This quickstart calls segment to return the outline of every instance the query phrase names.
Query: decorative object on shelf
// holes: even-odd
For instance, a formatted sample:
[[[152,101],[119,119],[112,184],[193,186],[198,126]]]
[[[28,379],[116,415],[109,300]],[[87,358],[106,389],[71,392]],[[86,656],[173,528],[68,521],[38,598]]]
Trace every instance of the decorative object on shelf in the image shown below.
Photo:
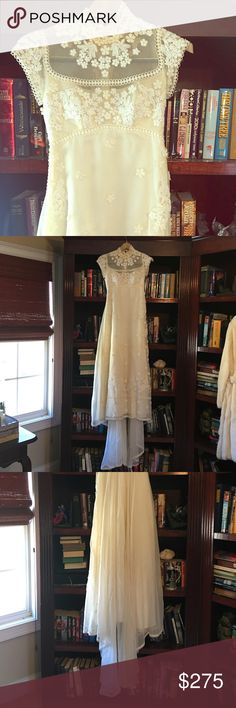
[[[169,527],[173,529],[183,529],[187,527],[187,506],[174,506],[170,504],[166,504],[166,514],[168,522]]]
[[[165,549],[160,552],[160,558],[163,560],[170,560],[174,558],[175,556],[175,551],[174,551],[171,549]]]
[[[68,524],[69,520],[69,516],[64,505],[58,505],[56,512],[53,517],[53,522],[54,526],[63,525],[64,525]]]
[[[217,628],[217,639],[220,640],[224,640],[232,637],[233,635],[233,627],[236,621],[236,613],[232,611],[229,610],[225,610],[221,616],[218,621]]]
[[[153,363],[153,368],[151,369],[152,387],[153,391],[157,390],[162,391],[173,391],[175,387],[175,369],[169,368],[164,360],[159,359]]]
[[[221,223],[217,221],[216,217],[215,216],[212,223],[212,227],[213,233],[219,236],[236,236],[236,204],[234,204],[234,215],[232,220],[229,225],[225,226]]]
[[[164,343],[169,344],[176,343],[177,337],[177,326],[175,325],[165,325],[167,326],[161,328],[161,338],[163,342]]]

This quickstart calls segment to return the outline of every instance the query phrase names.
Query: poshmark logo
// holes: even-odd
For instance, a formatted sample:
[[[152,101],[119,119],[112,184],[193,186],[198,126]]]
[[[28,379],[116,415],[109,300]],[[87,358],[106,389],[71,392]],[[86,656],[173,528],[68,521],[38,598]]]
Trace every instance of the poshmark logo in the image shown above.
[[[55,12],[51,14],[47,12],[40,13],[32,12],[29,15],[29,20],[30,24],[37,22],[44,24],[53,23],[51,24],[65,23],[74,24],[78,22],[82,24],[92,23],[95,24],[108,24],[113,23],[117,24],[116,13],[104,12],[90,13],[92,12],[82,12],[78,15],[73,12],[65,13]],[[27,11],[22,7],[16,7],[12,16],[7,19],[7,24],[10,29],[17,29],[22,21],[27,17]]]
[[[19,26],[21,21],[26,18],[27,14],[27,13],[25,9],[26,8],[18,7],[14,10],[14,12],[12,16],[8,18],[7,23],[10,29],[17,29]]]

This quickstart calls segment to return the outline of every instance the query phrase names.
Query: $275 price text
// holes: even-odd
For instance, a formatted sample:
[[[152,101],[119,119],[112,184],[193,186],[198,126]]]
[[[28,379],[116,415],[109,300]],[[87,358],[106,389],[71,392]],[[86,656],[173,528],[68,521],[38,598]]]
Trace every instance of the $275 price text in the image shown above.
[[[179,676],[179,688],[184,691],[189,688],[192,689],[199,689],[201,688],[206,689],[209,685],[214,687],[216,689],[221,689],[223,686],[223,673],[204,673],[198,674],[200,673],[195,673],[189,674],[183,671]]]

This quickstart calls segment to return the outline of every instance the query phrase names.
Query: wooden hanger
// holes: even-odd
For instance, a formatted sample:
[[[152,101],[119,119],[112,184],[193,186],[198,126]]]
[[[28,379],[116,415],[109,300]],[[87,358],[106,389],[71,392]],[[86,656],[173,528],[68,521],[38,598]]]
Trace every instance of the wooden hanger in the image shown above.
[[[120,248],[122,252],[127,252],[132,248],[131,244],[127,241],[127,238],[123,244],[122,244]]]

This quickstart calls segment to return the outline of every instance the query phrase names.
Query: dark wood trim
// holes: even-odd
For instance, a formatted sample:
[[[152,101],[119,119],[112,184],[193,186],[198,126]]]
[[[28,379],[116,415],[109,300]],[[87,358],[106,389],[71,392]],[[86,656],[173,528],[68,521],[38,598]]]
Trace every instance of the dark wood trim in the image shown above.
[[[63,311],[63,320],[64,324],[63,329],[63,386],[62,399],[63,403],[62,408],[62,430],[61,453],[61,469],[69,472],[71,464],[71,446],[70,442],[71,432],[72,388],[73,354],[73,349],[72,345],[73,339],[74,315],[74,304],[73,300],[74,294],[74,279],[75,259],[73,254],[64,254],[64,288]]]
[[[213,553],[214,530],[215,500],[216,474],[212,472],[207,473],[201,473],[202,481],[201,508],[201,532],[199,537],[201,549],[200,588],[200,624],[199,643],[209,642],[211,635],[211,612],[212,590],[212,575]]]
[[[39,504],[40,526],[40,577],[41,581],[40,596],[41,645],[41,671],[43,677],[53,675],[54,671],[54,618],[53,567],[53,550],[52,517],[53,504],[52,493],[52,474],[40,473],[38,477]]]

